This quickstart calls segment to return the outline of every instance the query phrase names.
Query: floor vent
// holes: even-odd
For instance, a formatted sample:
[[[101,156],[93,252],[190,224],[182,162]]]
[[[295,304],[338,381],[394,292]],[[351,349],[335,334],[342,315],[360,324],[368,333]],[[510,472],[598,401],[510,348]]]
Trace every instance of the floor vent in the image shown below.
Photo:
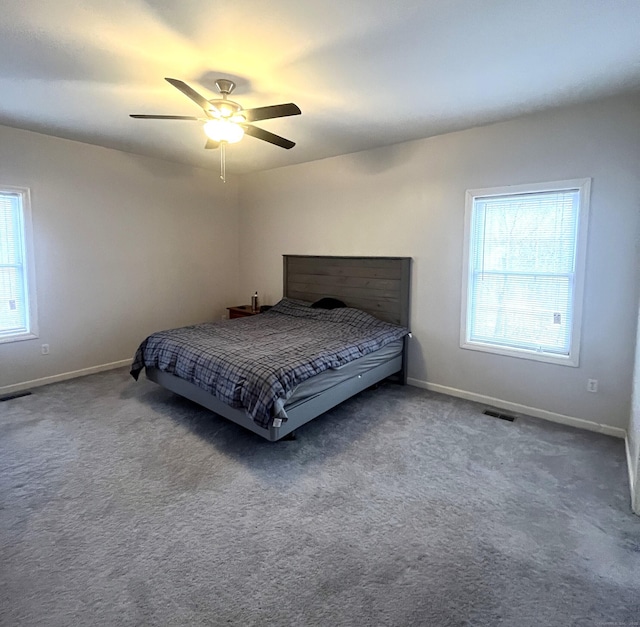
[[[17,392],[17,393],[4,396],[0,397],[0,402],[7,401],[26,396],[33,394],[29,391],[24,391],[26,392]]]
[[[498,411],[487,409],[482,414],[486,415],[504,420],[512,422],[515,420],[515,416],[498,412]]]

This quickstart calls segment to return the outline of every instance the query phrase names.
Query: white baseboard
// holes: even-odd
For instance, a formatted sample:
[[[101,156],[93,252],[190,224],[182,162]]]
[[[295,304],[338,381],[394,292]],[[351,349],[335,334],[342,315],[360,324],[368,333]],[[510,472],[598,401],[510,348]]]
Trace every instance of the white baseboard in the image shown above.
[[[109,363],[55,375],[11,385],[0,387],[0,395],[10,394],[16,392],[53,383],[84,376],[125,366],[130,365],[131,358],[123,360]]]
[[[620,438],[626,438],[626,431],[623,429],[553,412],[524,405],[467,391],[427,382],[416,379],[409,378],[407,383],[417,387],[484,404],[493,407],[544,419],[554,422],[609,435]]]
[[[629,444],[629,439],[627,435],[625,438],[625,448],[629,477],[629,481],[631,496],[631,505],[632,509],[636,514],[640,515],[640,502],[637,502],[636,483],[636,477],[634,474],[633,469],[632,456]]]

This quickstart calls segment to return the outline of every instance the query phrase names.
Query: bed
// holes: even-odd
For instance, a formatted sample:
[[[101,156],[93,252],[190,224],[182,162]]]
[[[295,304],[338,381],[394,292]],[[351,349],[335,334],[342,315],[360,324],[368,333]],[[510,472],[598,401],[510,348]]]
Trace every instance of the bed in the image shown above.
[[[283,300],[267,312],[260,315],[188,327],[152,334],[139,347],[132,365],[132,374],[135,378],[143,367],[148,379],[199,404],[271,441],[290,436],[299,427],[357,393],[390,376],[405,384],[406,377],[411,259],[383,257],[333,257],[284,255]],[[326,298],[340,299],[347,308],[327,309],[310,305]]]

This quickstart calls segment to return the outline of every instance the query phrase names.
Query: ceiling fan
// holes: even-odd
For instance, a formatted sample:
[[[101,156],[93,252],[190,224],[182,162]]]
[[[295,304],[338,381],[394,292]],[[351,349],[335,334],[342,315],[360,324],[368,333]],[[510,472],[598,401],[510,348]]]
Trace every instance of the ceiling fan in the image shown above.
[[[239,142],[245,134],[289,150],[296,144],[292,141],[255,126],[251,122],[302,114],[300,108],[293,103],[289,103],[248,109],[243,109],[240,104],[228,98],[235,88],[235,83],[227,79],[218,79],[215,84],[221,94],[221,98],[208,100],[184,82],[173,78],[164,79],[202,108],[205,117],[170,115],[129,114],[131,118],[144,119],[186,120],[204,122],[204,130],[208,138],[204,149],[221,148],[221,178],[225,181],[225,144]]]

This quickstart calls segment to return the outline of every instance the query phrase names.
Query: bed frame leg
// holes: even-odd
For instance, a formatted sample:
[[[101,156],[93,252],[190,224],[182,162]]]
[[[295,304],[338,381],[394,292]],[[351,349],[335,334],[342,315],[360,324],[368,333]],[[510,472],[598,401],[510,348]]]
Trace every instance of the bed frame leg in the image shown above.
[[[296,430],[295,432],[295,430],[280,438],[280,441],[293,441],[297,440]]]

